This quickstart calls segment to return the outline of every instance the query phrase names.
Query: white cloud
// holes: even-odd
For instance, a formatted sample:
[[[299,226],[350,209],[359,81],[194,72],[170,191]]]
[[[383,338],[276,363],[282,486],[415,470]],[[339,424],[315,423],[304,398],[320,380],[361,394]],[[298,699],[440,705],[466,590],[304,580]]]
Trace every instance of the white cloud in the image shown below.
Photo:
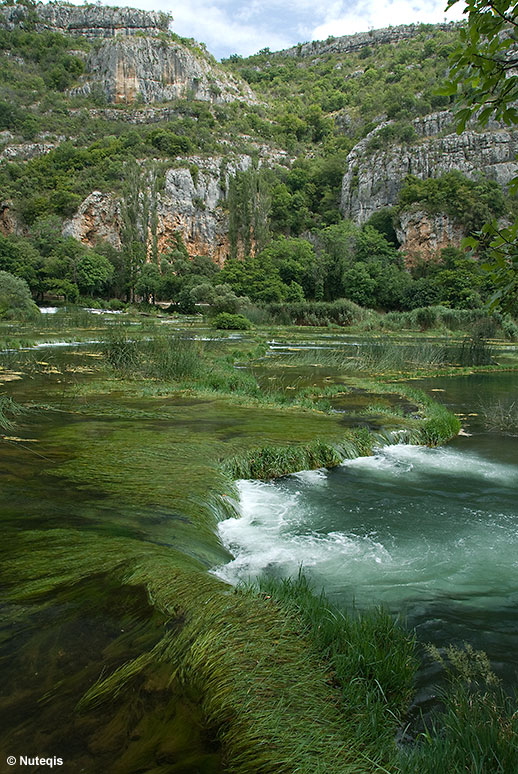
[[[273,50],[286,47],[291,43],[290,36],[268,24],[268,16],[264,17],[261,24],[254,23],[255,14],[251,8],[247,14],[233,13],[231,8],[225,8],[222,3],[208,2],[197,0],[197,2],[175,6],[173,28],[178,34],[195,38],[206,43],[209,50],[219,56],[224,56],[234,52],[245,55],[253,53],[267,46]]]
[[[445,0],[433,0],[428,2],[421,0],[369,0],[369,2],[359,3],[355,6],[343,9],[344,3],[335,3],[326,15],[326,19],[312,30],[311,39],[316,40],[324,39],[331,35],[336,37],[379,28],[414,23],[438,23],[445,20],[450,21],[458,20],[463,18],[461,4],[455,6],[448,13],[444,12]]]

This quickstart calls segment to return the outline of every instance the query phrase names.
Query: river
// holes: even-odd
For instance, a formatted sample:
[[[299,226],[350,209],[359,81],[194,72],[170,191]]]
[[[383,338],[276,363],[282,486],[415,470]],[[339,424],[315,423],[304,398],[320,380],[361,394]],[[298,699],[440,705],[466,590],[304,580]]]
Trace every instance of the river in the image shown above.
[[[489,374],[414,382],[461,415],[466,433],[442,448],[428,448],[399,444],[378,449],[374,456],[347,461],[334,470],[305,471],[273,482],[239,482],[241,517],[221,522],[219,529],[223,542],[236,558],[216,571],[219,576],[233,583],[269,573],[279,576],[295,575],[300,567],[338,604],[360,608],[383,604],[415,630],[419,641],[441,646],[467,643],[488,653],[493,667],[509,687],[518,683],[518,437],[503,432],[488,432],[481,423],[480,406],[516,392],[516,376],[507,374]],[[438,666],[425,656],[418,678],[418,693],[422,702],[428,701],[437,678]]]

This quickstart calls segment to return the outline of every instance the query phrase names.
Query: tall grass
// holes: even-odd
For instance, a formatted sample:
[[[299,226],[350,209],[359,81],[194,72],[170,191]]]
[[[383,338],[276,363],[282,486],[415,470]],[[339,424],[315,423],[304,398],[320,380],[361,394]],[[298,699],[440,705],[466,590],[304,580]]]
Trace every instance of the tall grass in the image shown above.
[[[396,728],[412,696],[414,678],[417,665],[414,636],[403,629],[395,619],[382,609],[375,609],[365,612],[346,612],[330,603],[324,594],[316,595],[305,575],[300,572],[297,579],[281,579],[263,578],[258,581],[259,592],[266,598],[274,600],[288,613],[300,620],[303,630],[318,657],[329,663],[330,677],[340,691],[345,736],[356,750],[375,766],[389,766],[395,764],[396,752],[394,740]]]
[[[278,477],[302,470],[309,470],[324,467],[334,467],[338,465],[346,458],[351,458],[359,456],[367,456],[372,453],[373,439],[366,428],[360,428],[345,431],[343,440],[338,444],[331,444],[316,440],[306,444],[277,446],[270,445],[257,448],[229,459],[223,464],[223,468],[233,479],[248,478],[266,480]]]
[[[377,318],[377,313],[370,310],[364,309],[348,299],[341,299],[331,302],[302,302],[278,304],[271,304],[267,307],[270,314],[272,322],[285,325],[294,324],[304,326],[326,326],[332,324],[347,326],[363,321],[369,318]]]
[[[17,403],[12,398],[5,395],[0,395],[0,430],[5,431],[11,431],[16,426],[15,417],[17,417],[24,413],[24,407]]]
[[[443,344],[425,340],[412,343],[400,343],[384,337],[376,337],[355,346],[347,346],[341,349],[313,350],[290,354],[287,359],[289,363],[300,365],[320,365],[339,369],[346,373],[363,372],[376,373],[399,372],[413,372],[417,370],[438,369],[445,367],[490,365],[494,363],[493,348],[487,340],[476,334],[466,337],[460,344]]]
[[[515,701],[504,693],[498,680],[492,672],[486,655],[466,645],[464,649],[446,648],[446,659],[435,649],[430,649],[447,670],[448,685],[440,691],[439,696],[444,706],[444,711],[436,716],[421,735],[416,745],[402,751],[400,757],[400,774],[494,774],[513,774],[518,771],[518,716]]]
[[[123,374],[133,373],[141,366],[141,355],[138,344],[134,339],[129,338],[127,329],[123,326],[115,326],[107,331],[102,340],[101,346],[101,350],[109,365],[115,370]]]
[[[191,339],[185,339],[178,335],[170,336],[161,335],[154,337],[142,345],[143,370],[148,375],[155,378],[170,380],[175,380],[188,378],[195,379],[203,373],[205,365],[202,343]]]

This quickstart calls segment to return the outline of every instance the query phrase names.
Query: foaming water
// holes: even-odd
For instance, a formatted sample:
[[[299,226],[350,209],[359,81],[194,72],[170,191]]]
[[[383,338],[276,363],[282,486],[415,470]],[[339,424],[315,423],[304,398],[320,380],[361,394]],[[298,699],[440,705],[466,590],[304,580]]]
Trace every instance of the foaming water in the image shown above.
[[[391,470],[396,474],[413,471],[417,475],[427,475],[437,473],[447,476],[456,476],[482,478],[492,482],[497,481],[508,484],[518,484],[518,467],[490,461],[476,453],[466,451],[460,452],[456,449],[445,447],[432,448],[402,444],[384,447],[371,457],[361,457],[343,462],[343,467],[352,467],[384,472]]]
[[[400,444],[379,449],[374,456],[347,461],[337,469],[298,473],[275,482],[240,481],[239,486],[241,516],[221,523],[219,528],[222,541],[235,558],[215,571],[220,577],[232,583],[254,579],[265,573],[284,578],[296,574],[301,566],[332,599],[340,603],[362,607],[383,604],[394,612],[403,612],[422,638],[440,644],[468,641],[488,651],[495,661],[514,670],[512,653],[518,646],[518,515],[515,496],[518,490],[518,466],[489,459],[466,446],[434,449]]]

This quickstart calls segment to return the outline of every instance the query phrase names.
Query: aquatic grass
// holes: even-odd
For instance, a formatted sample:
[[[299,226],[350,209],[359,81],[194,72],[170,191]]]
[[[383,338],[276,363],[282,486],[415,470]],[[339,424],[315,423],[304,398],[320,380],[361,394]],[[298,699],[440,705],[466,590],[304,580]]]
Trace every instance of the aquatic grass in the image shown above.
[[[263,596],[240,594],[205,571],[226,556],[216,537],[217,520],[234,514],[232,477],[259,473],[273,476],[369,453],[377,437],[366,430],[345,431],[340,416],[314,412],[321,391],[316,387],[299,396],[313,411],[275,407],[278,393],[258,391],[253,374],[234,368],[232,361],[207,357],[207,368],[223,376],[209,402],[178,399],[178,384],[190,385],[197,398],[201,378],[152,382],[137,371],[134,378],[97,379],[86,386],[84,394],[104,393],[98,402],[79,406],[76,387],[59,395],[58,407],[82,414],[56,430],[46,439],[64,451],[59,464],[52,469],[52,477],[85,493],[93,488],[110,518],[95,519],[82,511],[84,527],[23,532],[14,536],[11,563],[5,566],[12,600],[24,604],[47,603],[56,593],[102,571],[123,586],[143,590],[158,616],[155,641],[131,659],[111,665],[76,697],[82,712],[151,702],[147,686],[155,679],[164,695],[175,692],[177,683],[202,706],[206,727],[222,744],[225,770],[237,774],[316,774],[367,774],[392,767],[394,730],[407,682],[393,678],[405,670],[397,654],[380,661],[391,649],[391,630],[382,613],[374,625],[350,624],[349,643],[364,640],[358,659],[352,647],[333,648],[315,640],[301,614]],[[138,399],[147,391],[165,398],[151,406]],[[143,357],[155,345],[142,340],[137,347]],[[130,509],[139,504],[152,513],[145,518]],[[432,416],[422,401],[422,421]],[[392,384],[380,389],[400,392]],[[235,391],[226,393],[234,378]],[[163,524],[156,519],[163,507]],[[330,392],[346,388],[330,385]],[[116,506],[116,518],[108,510]]]
[[[423,391],[406,384],[398,384],[362,379],[355,379],[353,383],[359,387],[374,392],[383,393],[395,391],[410,400],[418,406],[420,415],[416,420],[414,442],[432,446],[436,446],[449,440],[457,435],[461,427],[460,420],[442,404],[433,399]]]
[[[479,413],[482,415],[485,427],[492,432],[498,432],[512,434],[518,433],[518,401],[507,398],[485,403],[483,402],[479,404]]]
[[[514,698],[505,694],[499,681],[491,671],[487,655],[474,649],[468,644],[463,649],[452,647],[446,648],[444,657],[436,648],[430,648],[431,653],[446,669],[447,685],[439,691],[439,697],[445,709],[433,717],[414,745],[403,748],[400,753],[399,767],[402,774],[413,774],[417,771],[427,774],[464,774],[469,771],[475,774],[511,774],[518,770],[518,715]]]
[[[375,337],[368,341],[339,348],[331,348],[323,350],[307,350],[286,355],[284,361],[294,365],[313,365],[324,366],[340,370],[346,374],[360,372],[380,373],[412,371],[418,368],[423,369],[434,368],[455,364],[457,356],[455,347],[425,340],[411,343],[405,343],[394,341],[385,337]]]
[[[11,397],[1,394],[0,395],[0,430],[5,431],[10,431],[14,429],[16,425],[15,419],[24,413],[26,410],[23,406],[15,401]]]
[[[363,612],[342,610],[329,602],[324,593],[318,594],[301,570],[297,578],[279,579],[264,576],[258,581],[257,588],[260,594],[279,603],[286,611],[300,619],[304,632],[311,642],[315,652],[329,664],[334,682],[339,686],[342,696],[346,732],[374,764],[386,766],[394,763],[396,750],[394,740],[395,731],[410,701],[417,664],[414,635],[405,630],[395,618],[381,608]]]
[[[188,613],[177,636],[163,638],[161,659],[176,665],[175,676],[200,698],[207,724],[216,732],[224,753],[225,770],[234,774],[270,773],[307,774],[330,772],[338,774],[366,774],[371,771],[345,734],[328,667],[313,651],[298,621],[261,596],[236,592],[210,576],[179,575],[166,565],[149,577],[150,592],[157,605],[178,612],[179,601],[186,597],[198,599],[200,614]],[[131,582],[141,583],[149,571],[142,565],[135,572]]]
[[[494,355],[494,348],[487,340],[476,331],[470,336],[465,338],[461,344],[457,347],[454,355],[455,361],[462,366],[485,366],[495,364]]]
[[[334,467],[340,464],[344,459],[371,455],[373,446],[373,438],[365,428],[344,431],[343,437],[339,442],[332,444],[317,440],[305,444],[276,446],[270,445],[255,448],[226,460],[222,466],[223,470],[234,479],[251,479],[266,480],[287,475],[302,470],[311,470],[323,467]]]
[[[142,345],[141,349],[143,362],[141,367],[145,375],[159,379],[176,380],[188,378],[195,379],[203,373],[205,364],[202,342],[176,335],[171,336],[161,335],[153,337]]]

